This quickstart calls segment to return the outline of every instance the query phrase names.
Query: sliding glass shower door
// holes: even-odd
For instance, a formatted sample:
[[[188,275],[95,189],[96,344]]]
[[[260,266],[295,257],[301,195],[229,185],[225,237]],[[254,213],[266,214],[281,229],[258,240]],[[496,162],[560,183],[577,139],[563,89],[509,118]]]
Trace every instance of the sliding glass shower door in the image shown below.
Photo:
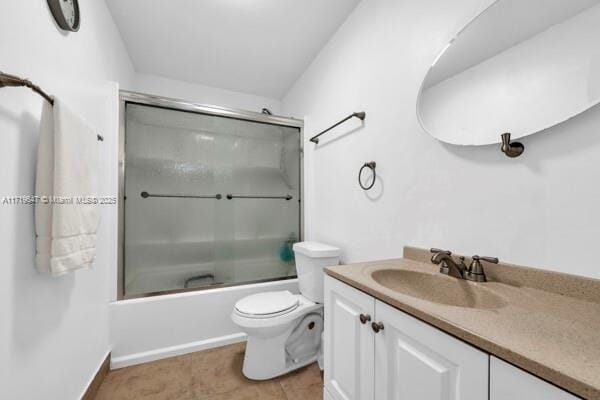
[[[295,276],[292,244],[300,239],[300,179],[301,157],[299,128],[131,103],[127,103],[125,111],[124,236],[124,296],[137,295],[191,288],[203,288],[282,279]]]

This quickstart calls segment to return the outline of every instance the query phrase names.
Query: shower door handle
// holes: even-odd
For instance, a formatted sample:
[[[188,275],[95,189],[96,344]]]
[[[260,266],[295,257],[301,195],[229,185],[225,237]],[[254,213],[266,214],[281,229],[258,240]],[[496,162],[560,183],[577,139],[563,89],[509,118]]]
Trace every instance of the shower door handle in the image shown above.
[[[237,199],[280,199],[288,201],[293,199],[293,196],[289,195],[290,194],[283,196],[255,196],[239,195],[227,194],[226,197],[228,200]]]
[[[144,199],[153,197],[156,198],[174,198],[197,199],[215,199],[220,200],[223,196],[219,193],[215,195],[181,195],[159,194],[151,194],[146,191],[142,191],[140,195]]]

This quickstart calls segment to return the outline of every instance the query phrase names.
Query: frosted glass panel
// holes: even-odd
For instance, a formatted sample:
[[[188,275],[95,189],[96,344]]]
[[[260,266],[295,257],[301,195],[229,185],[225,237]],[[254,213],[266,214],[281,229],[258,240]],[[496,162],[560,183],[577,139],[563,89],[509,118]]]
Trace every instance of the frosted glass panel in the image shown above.
[[[300,138],[299,129],[134,104],[128,104],[126,110],[125,157],[125,231],[124,286],[126,295],[219,285],[227,285],[292,277],[296,274],[291,245],[300,239]]]

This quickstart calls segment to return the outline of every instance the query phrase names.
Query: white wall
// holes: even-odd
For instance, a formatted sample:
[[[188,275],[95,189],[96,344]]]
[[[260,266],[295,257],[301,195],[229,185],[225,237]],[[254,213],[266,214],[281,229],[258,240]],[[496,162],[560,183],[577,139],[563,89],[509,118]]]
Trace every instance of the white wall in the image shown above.
[[[437,55],[456,32],[478,12],[490,4],[489,0],[429,1],[363,0],[283,100],[283,113],[306,118],[306,138],[350,112],[365,109],[367,116],[363,129],[355,122],[346,124],[322,139],[319,147],[307,142],[305,147],[307,227],[308,238],[342,246],[344,262],[400,257],[404,245],[448,248],[460,253],[498,256],[505,261],[600,278],[595,254],[600,228],[600,190],[596,182],[600,182],[600,111],[598,107],[544,133],[523,139],[527,152],[519,159],[509,159],[501,153],[498,146],[462,147],[442,144],[424,132],[416,118],[416,100],[421,82]],[[357,186],[356,175],[362,163],[375,159],[380,179],[372,192],[365,193]]]
[[[263,108],[269,108],[273,114],[279,114],[281,110],[281,100],[253,95],[204,85],[181,81],[150,74],[138,73],[136,76],[135,83],[131,86],[122,88],[144,93],[184,100],[202,104],[241,109],[250,111],[261,112]]]
[[[115,213],[111,206],[102,209],[102,222],[98,239],[98,257],[93,269],[74,273],[60,278],[52,278],[36,272],[34,265],[35,241],[32,206],[0,205],[0,248],[3,275],[0,284],[0,381],[2,398],[30,400],[39,399],[79,399],[109,350],[108,304],[109,300],[109,268],[115,267]],[[95,0],[81,0],[82,22],[79,33],[66,35],[56,28],[45,1],[5,1],[0,4],[0,70],[28,77],[52,94],[62,98],[105,137],[102,147],[102,194],[114,195],[116,191],[117,85],[113,81],[129,82],[133,80],[133,68],[104,2]],[[24,88],[5,88],[0,90],[0,197],[33,194],[34,178],[39,118],[43,99]]]

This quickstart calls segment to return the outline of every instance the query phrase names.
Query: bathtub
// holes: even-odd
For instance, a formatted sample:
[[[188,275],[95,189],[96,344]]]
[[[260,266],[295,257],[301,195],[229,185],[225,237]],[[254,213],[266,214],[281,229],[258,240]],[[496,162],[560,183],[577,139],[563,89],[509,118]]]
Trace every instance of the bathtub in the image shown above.
[[[230,316],[235,303],[241,298],[257,292],[287,290],[298,294],[298,280],[294,278],[269,282],[211,289],[112,302],[109,306],[110,324],[110,337],[112,352],[111,368],[114,369],[239,342],[246,340],[246,336],[232,322]]]

